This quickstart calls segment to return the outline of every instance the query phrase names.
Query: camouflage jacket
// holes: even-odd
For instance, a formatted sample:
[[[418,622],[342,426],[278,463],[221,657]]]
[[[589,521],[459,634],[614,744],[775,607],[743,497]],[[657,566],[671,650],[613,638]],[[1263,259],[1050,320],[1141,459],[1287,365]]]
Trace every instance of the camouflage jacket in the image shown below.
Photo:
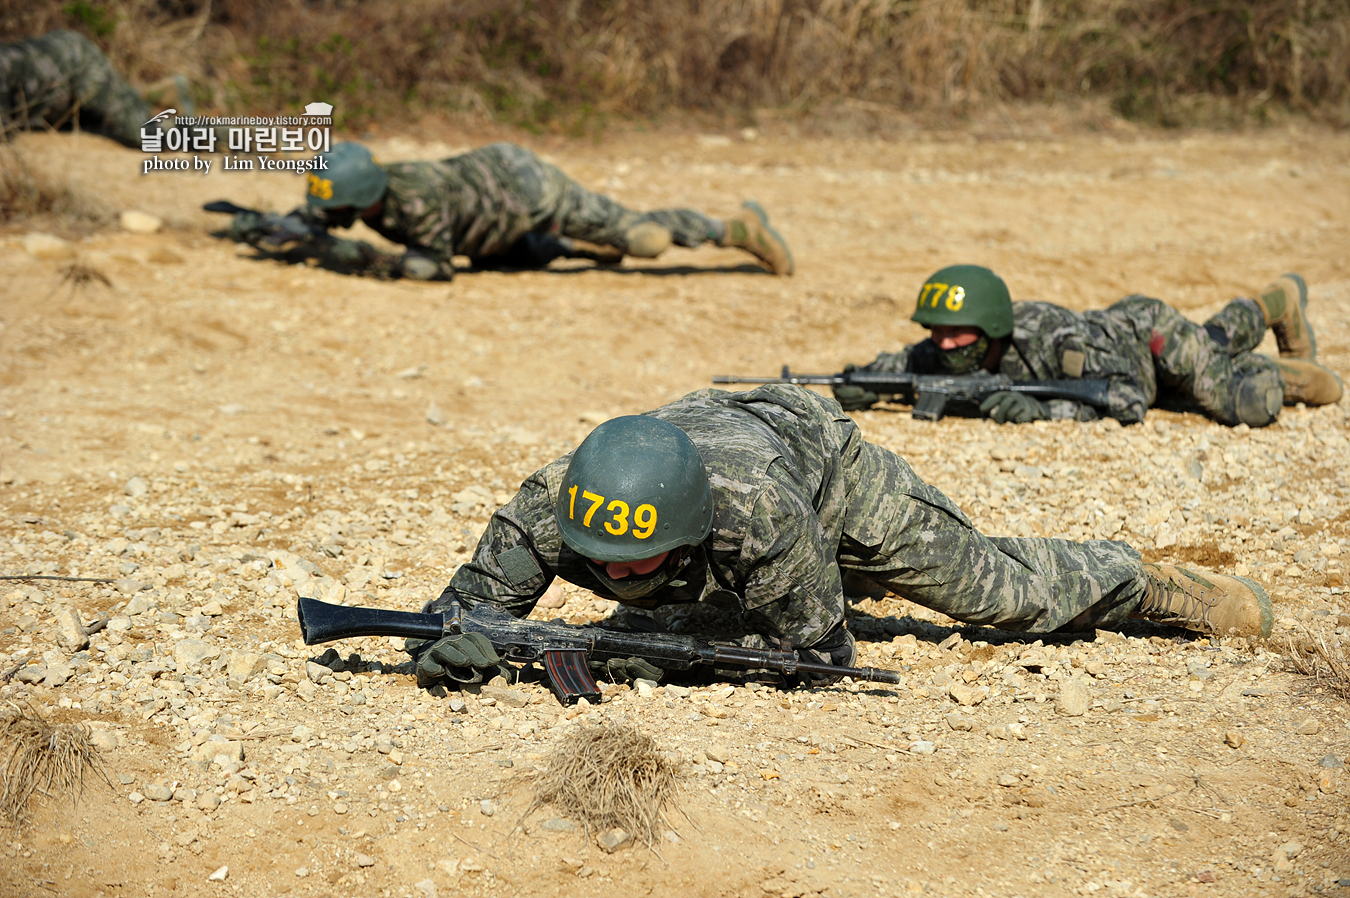
[[[746,392],[698,391],[648,413],[677,425],[691,437],[709,471],[714,501],[713,529],[674,580],[640,603],[645,606],[705,600],[720,590],[733,596],[764,633],[789,640],[795,647],[811,646],[843,619],[843,587],[836,555],[847,534],[868,542],[874,522],[887,516],[888,484],[879,484],[860,457],[863,438],[836,402],[799,387],[773,385]],[[582,559],[562,542],[553,511],[570,453],[530,476],[510,502],[494,514],[470,561],[459,568],[442,596],[427,606],[440,611],[453,599],[490,601],[521,617],[528,613],[556,576],[604,596],[606,592]],[[940,493],[915,478],[897,486],[897,492],[921,493],[925,501],[955,509]]]
[[[999,363],[998,371],[1016,380],[1045,380],[1082,377],[1109,380],[1107,414],[1127,424],[1141,421],[1157,396],[1150,342],[1152,335],[1152,319],[1120,308],[1079,313],[1044,302],[1013,302],[1014,329]],[[939,363],[939,350],[930,338],[892,353],[882,353],[862,370],[880,372],[942,373]],[[1094,420],[1100,411],[1071,400],[1054,399],[1047,402],[1052,419]]]

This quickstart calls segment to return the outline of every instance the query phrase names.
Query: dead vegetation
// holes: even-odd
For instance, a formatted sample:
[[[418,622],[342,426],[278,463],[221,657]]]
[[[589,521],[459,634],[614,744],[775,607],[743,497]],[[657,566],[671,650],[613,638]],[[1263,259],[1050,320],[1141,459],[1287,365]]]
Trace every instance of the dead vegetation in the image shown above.
[[[525,815],[547,804],[582,824],[588,835],[618,828],[650,848],[669,825],[669,812],[674,809],[677,792],[677,765],[660,751],[652,737],[638,728],[627,724],[584,724],[558,742],[545,757],[546,770],[533,778],[535,797]]]
[[[107,781],[90,738],[89,728],[81,724],[50,724],[35,710],[10,703],[10,708],[0,710],[0,755],[4,756],[0,770],[0,815],[16,828],[22,828],[28,819],[35,796],[59,797],[65,795],[76,801],[82,793],[87,776],[94,775]]]
[[[1312,633],[1306,630],[1300,635],[1286,637],[1280,649],[1290,670],[1313,679],[1315,683],[1340,698],[1350,699],[1350,662],[1343,643],[1329,644],[1325,635]]]
[[[118,0],[101,4],[0,0],[0,40],[26,36],[58,27],[79,28],[99,42],[133,82],[146,85],[179,71],[195,81],[198,106],[233,112],[274,112],[321,98],[336,104],[340,123],[363,125],[397,111],[411,121],[431,111],[477,114],[530,127],[573,126],[615,115],[657,115],[670,110],[712,110],[749,118],[767,114],[927,112],[965,115],[1005,102],[1060,103],[1086,101],[1150,124],[1176,125],[1260,120],[1294,111],[1342,124],[1350,122],[1350,37],[1343,0],[1273,0],[1255,5],[1217,0],[931,0],[749,0],[717,4],[680,0],[656,6],[639,2],[577,3],[570,0],[486,0],[457,4],[426,0],[398,3],[267,3],[260,0]]]
[[[30,165],[19,150],[12,146],[0,145],[0,226],[18,226],[48,230],[69,235],[85,235],[111,222],[112,214],[102,202],[75,189],[64,180],[50,175]]]

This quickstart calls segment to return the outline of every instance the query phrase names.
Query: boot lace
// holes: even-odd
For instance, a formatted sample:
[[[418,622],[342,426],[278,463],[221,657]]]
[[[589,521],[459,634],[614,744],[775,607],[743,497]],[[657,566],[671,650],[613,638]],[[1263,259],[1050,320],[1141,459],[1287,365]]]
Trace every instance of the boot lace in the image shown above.
[[[1198,621],[1208,628],[1213,629],[1210,613],[1217,602],[1217,597],[1205,593],[1194,584],[1146,571],[1150,587],[1145,596],[1142,611],[1159,623],[1185,623]]]

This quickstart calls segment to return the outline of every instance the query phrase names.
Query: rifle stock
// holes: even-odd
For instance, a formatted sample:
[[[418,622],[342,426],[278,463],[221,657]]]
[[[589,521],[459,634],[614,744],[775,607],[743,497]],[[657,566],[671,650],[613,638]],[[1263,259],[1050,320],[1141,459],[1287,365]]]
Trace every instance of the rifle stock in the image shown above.
[[[639,657],[665,669],[687,670],[699,667],[765,668],[789,675],[804,673],[896,684],[900,681],[897,672],[867,667],[843,667],[800,660],[794,651],[755,650],[731,645],[711,644],[679,634],[633,632],[596,626],[520,620],[484,602],[467,609],[454,602],[445,613],[421,613],[337,605],[303,597],[297,602],[297,613],[306,646],[357,636],[397,636],[430,639],[466,632],[481,632],[505,659],[519,663],[542,662],[553,691],[563,705],[572,704],[582,697],[595,702],[601,697],[588,662]]]
[[[786,384],[832,386],[855,385],[879,394],[904,395],[913,407],[913,417],[923,420],[936,420],[942,417],[948,402],[980,402],[996,392],[1023,393],[1041,399],[1067,399],[1100,408],[1107,406],[1109,381],[1102,379],[1062,379],[1039,381],[1015,381],[1007,376],[983,371],[964,375],[941,375],[853,370],[832,374],[804,374],[791,372],[785,365],[779,377],[748,377],[736,375],[714,375],[711,381],[716,384]]]

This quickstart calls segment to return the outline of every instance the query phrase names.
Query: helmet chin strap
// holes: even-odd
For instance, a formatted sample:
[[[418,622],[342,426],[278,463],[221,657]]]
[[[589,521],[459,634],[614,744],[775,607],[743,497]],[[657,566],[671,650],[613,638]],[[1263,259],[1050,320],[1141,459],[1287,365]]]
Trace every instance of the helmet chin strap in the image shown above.
[[[948,350],[939,350],[939,363],[945,372],[954,375],[961,375],[969,373],[979,367],[989,353],[990,341],[987,335],[981,334],[977,340],[967,345]]]

